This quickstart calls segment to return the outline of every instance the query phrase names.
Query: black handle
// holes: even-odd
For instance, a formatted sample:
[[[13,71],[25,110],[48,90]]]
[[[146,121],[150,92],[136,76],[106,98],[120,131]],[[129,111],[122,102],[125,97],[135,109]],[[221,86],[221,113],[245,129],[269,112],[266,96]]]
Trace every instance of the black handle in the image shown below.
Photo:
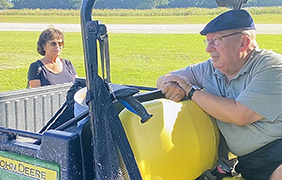
[[[127,109],[141,117],[141,123],[144,123],[148,121],[153,115],[148,113],[147,111],[141,103],[131,96],[124,96],[126,97],[122,97],[118,98],[118,101],[122,103]]]

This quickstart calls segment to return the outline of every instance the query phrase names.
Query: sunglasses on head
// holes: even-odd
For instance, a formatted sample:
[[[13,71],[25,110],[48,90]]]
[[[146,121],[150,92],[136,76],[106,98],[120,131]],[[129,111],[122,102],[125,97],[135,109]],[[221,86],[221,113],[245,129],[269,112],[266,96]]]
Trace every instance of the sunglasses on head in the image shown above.
[[[54,47],[57,46],[57,43],[60,47],[64,46],[64,42],[58,42],[53,41],[49,42],[50,45]]]

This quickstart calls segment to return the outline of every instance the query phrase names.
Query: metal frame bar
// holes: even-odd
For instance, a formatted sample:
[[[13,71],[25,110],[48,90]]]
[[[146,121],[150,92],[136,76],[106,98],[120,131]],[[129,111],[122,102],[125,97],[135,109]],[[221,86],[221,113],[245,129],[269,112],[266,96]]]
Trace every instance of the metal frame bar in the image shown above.
[[[95,112],[95,109],[100,109],[94,106],[99,106],[99,104],[95,104],[95,99],[98,99],[97,94],[98,91],[97,86],[97,82],[99,82],[100,77],[98,74],[98,64],[97,41],[101,34],[99,26],[100,23],[97,20],[93,22],[91,14],[96,0],[83,0],[81,8],[81,28],[83,41],[84,53],[84,57],[86,76],[86,81],[87,91],[91,92],[92,100],[89,101],[90,121],[92,134],[93,138],[95,134],[95,116],[101,112]],[[130,179],[138,180],[142,178],[129,143],[119,118],[113,118],[113,122],[110,122],[110,127],[115,141],[119,149],[128,173]],[[94,143],[93,151],[94,152],[95,145]],[[103,177],[95,177],[98,178],[105,178]],[[95,169],[95,167],[92,168]]]

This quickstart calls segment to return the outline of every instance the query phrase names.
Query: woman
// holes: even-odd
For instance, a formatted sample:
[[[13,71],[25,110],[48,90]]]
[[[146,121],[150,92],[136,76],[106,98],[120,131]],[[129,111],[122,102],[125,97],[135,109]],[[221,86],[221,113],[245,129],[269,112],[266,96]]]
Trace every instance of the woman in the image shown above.
[[[37,43],[37,51],[40,55],[44,56],[42,59],[32,63],[29,68],[28,77],[28,86],[32,88],[42,86],[58,84],[70,82],[73,82],[78,76],[74,67],[71,62],[71,61],[63,59],[59,57],[62,52],[64,45],[64,36],[61,31],[54,28],[48,28],[42,32]]]

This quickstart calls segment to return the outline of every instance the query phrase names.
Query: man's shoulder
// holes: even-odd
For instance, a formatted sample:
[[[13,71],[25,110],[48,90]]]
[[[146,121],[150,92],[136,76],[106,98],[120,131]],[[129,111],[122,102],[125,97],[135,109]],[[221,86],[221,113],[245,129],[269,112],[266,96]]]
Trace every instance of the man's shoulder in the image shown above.
[[[282,54],[276,52],[272,50],[264,49],[262,49],[259,51],[261,56],[269,57],[274,58],[281,58],[282,56]]]
[[[252,63],[259,65],[258,67],[273,66],[281,66],[282,68],[282,54],[280,54],[271,50],[261,49],[255,49],[257,50],[253,53],[253,57],[250,59],[253,59]]]

